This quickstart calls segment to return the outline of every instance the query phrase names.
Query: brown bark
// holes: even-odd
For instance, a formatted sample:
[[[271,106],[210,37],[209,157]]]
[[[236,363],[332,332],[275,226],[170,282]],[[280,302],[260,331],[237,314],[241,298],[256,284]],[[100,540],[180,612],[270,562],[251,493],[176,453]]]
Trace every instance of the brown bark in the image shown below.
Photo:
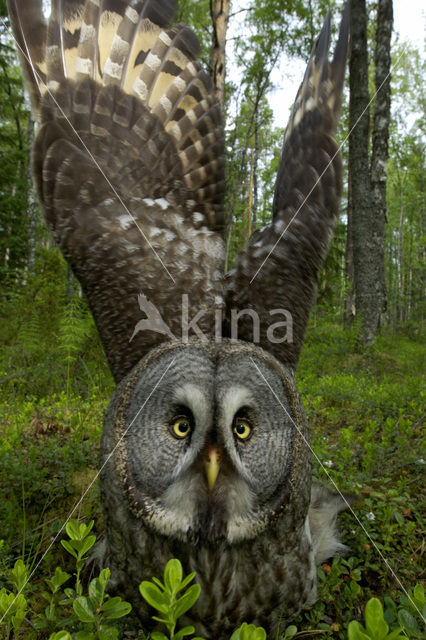
[[[210,10],[213,28],[212,43],[212,48],[210,58],[210,64],[211,74],[215,89],[217,99],[223,110],[224,107],[226,67],[225,49],[226,45],[226,36],[230,7],[230,0],[210,0]]]
[[[37,218],[38,204],[32,176],[31,154],[34,138],[34,132],[35,122],[31,113],[28,120],[27,132],[28,154],[27,174],[28,188],[27,196],[28,208],[28,258],[27,265],[30,272],[34,271],[36,255],[36,240]]]
[[[386,309],[386,290],[384,260],[384,247],[386,212],[386,164],[388,157],[388,147],[391,93],[390,88],[391,40],[393,21],[393,11],[392,0],[378,0],[378,6],[375,55],[375,79],[376,97],[374,113],[372,142],[371,179],[371,200],[374,224],[373,237],[376,247],[377,271],[377,288],[379,320]]]
[[[349,169],[348,171],[348,182],[347,215],[346,249],[345,254],[345,267],[348,284],[348,290],[346,295],[344,315],[344,322],[345,326],[351,326],[356,314],[355,300],[354,281],[353,245],[352,228],[353,220],[352,205],[351,174]]]
[[[367,346],[374,342],[378,330],[377,273],[376,244],[373,237],[373,225],[370,195],[370,173],[368,149],[369,139],[369,103],[368,80],[367,29],[366,0],[351,0],[351,37],[350,76],[349,125],[351,132],[349,142],[349,163],[351,179],[353,223],[352,228],[354,267],[354,278],[357,314],[361,315],[361,325],[360,344]]]

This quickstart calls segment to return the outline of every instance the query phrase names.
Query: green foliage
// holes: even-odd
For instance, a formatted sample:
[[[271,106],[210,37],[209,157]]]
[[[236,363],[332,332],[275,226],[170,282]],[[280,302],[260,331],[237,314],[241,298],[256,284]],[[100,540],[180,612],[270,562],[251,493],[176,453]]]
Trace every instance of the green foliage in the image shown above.
[[[87,560],[87,553],[93,546],[96,540],[96,535],[90,535],[90,532],[93,527],[94,521],[92,520],[87,526],[84,522],[79,524],[76,520],[70,520],[66,525],[66,531],[70,539],[69,541],[65,540],[61,540],[62,545],[76,560],[76,592],[77,596],[81,596],[83,592],[83,588],[80,581],[80,574]]]
[[[80,485],[83,480],[85,491],[94,474],[97,461],[93,451],[99,440],[105,401],[94,397],[88,399],[70,398],[63,394],[58,397],[52,396],[48,404],[45,400],[21,402],[15,400],[10,403],[0,401],[0,417],[2,424],[2,437],[0,441],[0,485],[4,499],[1,517],[2,534],[4,545],[0,552],[0,561],[10,553],[15,554],[18,547],[35,551],[42,538],[57,534],[61,522],[81,495]],[[80,508],[88,516],[99,514],[97,500],[97,485],[95,485]]]
[[[365,609],[365,628],[358,621],[350,621],[348,628],[348,640],[398,640],[406,637],[401,633],[402,629],[400,627],[389,633],[389,627],[385,620],[382,605],[379,599],[375,598],[371,598],[367,603]]]
[[[0,623],[0,630],[2,625],[5,627],[5,640],[8,640],[12,631],[16,636],[22,626],[28,608],[28,604],[23,592],[26,586],[28,578],[28,571],[22,559],[18,559],[10,573],[10,580],[14,588],[10,592],[5,588],[0,589],[0,619],[4,622]]]
[[[0,100],[2,116],[0,120],[0,280],[0,287],[9,281],[13,285],[20,270],[26,266],[28,249],[28,223],[26,217],[28,190],[28,168],[29,158],[27,136],[29,109],[25,102],[23,85],[20,70],[14,51],[13,42],[3,19],[0,23]]]
[[[111,597],[105,592],[110,578],[110,570],[106,568],[88,584],[86,596],[80,578],[81,571],[87,559],[87,554],[97,539],[92,533],[93,521],[87,525],[71,519],[65,527],[70,540],[61,540],[62,546],[74,558],[76,570],[75,588],[64,586],[72,576],[57,565],[51,578],[46,578],[45,582],[49,590],[41,592],[41,597],[48,603],[44,610],[37,613],[31,610],[32,601],[28,602],[22,592],[28,588],[29,570],[21,558],[17,560],[11,574],[11,581],[14,588],[10,592],[3,588],[0,592],[0,629],[5,630],[5,638],[9,639],[12,628],[16,635],[21,628],[27,615],[33,617],[32,628],[43,634],[51,631],[50,638],[56,640],[118,640],[119,632],[114,622],[128,615],[132,606],[118,597]]]
[[[240,628],[235,631],[232,635],[230,640],[266,640],[266,631],[261,627],[256,627],[252,624],[243,623]]]
[[[416,584],[414,588],[409,591],[407,595],[402,595],[399,600],[399,605],[396,604],[393,599],[388,596],[384,596],[384,601],[386,608],[384,615],[386,622],[390,625],[394,625],[398,622],[400,626],[408,637],[414,639],[423,638],[425,631],[426,609],[426,602],[423,584]]]
[[[75,280],[69,279],[67,266],[58,249],[39,251],[34,273],[28,276],[26,287],[0,292],[0,343],[8,347],[0,351],[0,380],[2,387],[15,395],[40,398],[46,395],[67,390],[67,394],[91,395],[99,389],[111,394],[113,385],[92,316]],[[69,292],[72,284],[75,288],[74,292]]]
[[[154,620],[161,622],[166,626],[171,640],[181,640],[186,636],[193,634],[195,630],[193,626],[187,626],[175,633],[176,626],[178,619],[194,605],[200,595],[200,588],[199,584],[188,585],[195,578],[195,573],[191,573],[183,579],[183,567],[178,559],[171,559],[167,564],[164,571],[164,583],[155,577],[152,581],[143,581],[140,586],[140,591],[143,598],[160,613],[162,617],[153,616]],[[160,632],[154,632],[151,636],[153,640],[167,640],[167,636]],[[200,637],[193,640],[202,640]],[[183,591],[182,595],[178,594]]]

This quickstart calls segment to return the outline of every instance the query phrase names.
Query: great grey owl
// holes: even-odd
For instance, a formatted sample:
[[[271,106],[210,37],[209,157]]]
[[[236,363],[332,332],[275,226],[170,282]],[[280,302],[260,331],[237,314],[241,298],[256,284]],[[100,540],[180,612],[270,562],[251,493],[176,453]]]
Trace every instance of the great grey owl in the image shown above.
[[[337,216],[341,189],[341,161],[334,135],[338,117],[345,68],[349,17],[345,8],[333,60],[328,60],[330,29],[329,15],[313,51],[286,130],[276,182],[271,224],[253,234],[232,271],[224,275],[224,139],[221,108],[217,103],[210,78],[197,61],[198,41],[185,25],[171,26],[176,10],[176,0],[52,0],[50,20],[45,25],[41,0],[9,0],[9,10],[34,109],[41,123],[34,146],[34,173],[45,215],[91,306],[117,386],[105,421],[101,446],[101,491],[106,530],[103,561],[111,568],[116,591],[129,599],[146,625],[151,617],[138,592],[139,582],[161,573],[168,558],[179,557],[186,572],[196,571],[202,594],[188,617],[206,639],[226,638],[244,619],[266,627],[270,635],[316,597],[316,564],[342,549],[334,530],[335,515],[346,505],[341,497],[312,482],[308,427],[293,377],[308,319],[316,294],[318,272],[326,255]]]

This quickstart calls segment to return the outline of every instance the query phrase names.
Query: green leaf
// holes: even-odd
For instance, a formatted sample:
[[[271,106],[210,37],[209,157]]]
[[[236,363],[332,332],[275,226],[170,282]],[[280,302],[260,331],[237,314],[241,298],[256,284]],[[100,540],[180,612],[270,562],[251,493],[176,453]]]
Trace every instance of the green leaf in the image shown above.
[[[100,629],[98,633],[98,638],[101,640],[118,640],[119,638],[119,630],[115,627],[113,627],[109,625],[101,625]]]
[[[48,585],[52,593],[56,593],[65,582],[71,577],[68,573],[64,571],[58,566],[57,566],[54,574],[51,579],[45,579],[46,584]]]
[[[399,513],[399,512],[395,511],[394,514],[394,516],[399,525],[404,525],[405,523],[404,517]]]
[[[350,590],[353,596],[356,597],[360,594],[361,590],[361,588],[359,584],[354,580],[351,580],[349,586],[350,586]]]
[[[153,576],[152,581],[163,591],[165,591],[165,586],[158,578],[154,577]]]
[[[111,572],[109,568],[105,568],[100,572],[99,577],[99,581],[101,588],[105,591],[106,588],[108,583],[111,576]]]
[[[15,634],[19,631],[22,625],[26,613],[25,609],[18,609],[12,618],[12,623]]]
[[[253,624],[248,624],[244,622],[239,629],[235,630],[231,637],[231,640],[266,640],[266,631],[261,627],[257,627]]]
[[[195,572],[192,572],[185,577],[181,583],[180,588],[181,589],[183,589],[195,578],[196,574]]]
[[[195,632],[195,628],[192,626],[188,626],[183,628],[176,633],[174,635],[174,640],[181,640],[186,636],[193,634]]]
[[[419,584],[416,584],[413,590],[414,599],[418,601],[419,603],[423,605],[425,601],[425,597],[424,588],[422,584],[418,583]]]
[[[162,613],[167,613],[169,610],[169,601],[165,595],[160,590],[156,585],[148,581],[144,581],[139,585],[139,589],[142,596],[148,603]]]
[[[363,626],[357,621],[353,621],[349,622],[348,629],[348,640],[371,640],[370,636],[366,632]]]
[[[71,540],[80,540],[80,529],[79,524],[76,519],[71,519],[71,520],[67,522],[65,527],[66,531],[66,532]]]
[[[68,631],[62,630],[57,632],[50,635],[49,640],[72,640],[72,636],[71,635]]]
[[[94,535],[89,535],[88,537],[84,539],[79,550],[80,556],[84,555],[92,548],[96,541],[96,536]]]
[[[73,608],[74,612],[77,616],[81,622],[91,623],[95,621],[95,616],[93,611],[87,598],[82,595],[74,600],[73,604]]]
[[[152,619],[161,623],[165,624],[168,629],[170,629],[176,624],[169,619],[167,619],[161,618],[157,616],[152,616]]]
[[[194,584],[186,590],[186,591],[177,601],[174,606],[174,612],[175,620],[181,616],[185,613],[194,605],[198,598],[201,590],[200,585]]]
[[[183,571],[181,562],[175,558],[168,561],[165,568],[164,573],[164,583],[167,589],[171,592],[176,592],[180,590],[182,581]]]
[[[291,638],[297,633],[297,626],[293,625],[290,625],[285,629],[284,640],[288,640],[286,639]]]
[[[130,612],[132,608],[131,604],[121,599],[121,597],[114,597],[104,602],[101,609],[103,613],[106,620],[111,620],[120,618],[126,616]]]
[[[90,603],[94,610],[98,609],[101,605],[103,600],[104,592],[101,587],[99,578],[94,578],[89,584],[88,590]]]
[[[74,635],[75,640],[96,640],[96,635],[94,632],[88,631],[79,631]]]
[[[414,635],[418,637],[420,633],[420,629],[415,618],[405,609],[400,609],[398,612],[398,621],[401,627],[410,635]]]
[[[367,603],[365,609],[365,618],[367,633],[375,640],[383,640],[388,633],[389,628],[384,618],[382,605],[379,599],[372,597]]]
[[[167,636],[164,633],[156,631],[151,634],[151,639],[154,640],[168,640]]]
[[[404,630],[400,627],[398,627],[398,628],[391,632],[386,638],[386,640],[398,640],[404,638],[407,640],[407,636],[403,633],[404,634],[399,633]]]
[[[76,558],[78,557],[76,552],[70,542],[66,540],[62,540],[60,541],[62,545],[66,550],[69,553],[74,557]]]
[[[20,557],[15,563],[12,572],[11,570],[11,575],[13,583],[17,591],[20,591],[25,585],[27,581],[28,575],[27,567]]]

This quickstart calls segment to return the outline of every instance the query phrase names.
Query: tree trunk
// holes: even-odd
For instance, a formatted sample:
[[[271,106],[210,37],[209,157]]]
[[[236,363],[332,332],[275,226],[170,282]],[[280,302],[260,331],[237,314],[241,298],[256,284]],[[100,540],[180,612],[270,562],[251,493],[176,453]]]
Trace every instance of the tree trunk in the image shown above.
[[[352,218],[353,220],[352,205],[351,174],[349,169],[348,172],[347,225],[345,260],[345,267],[348,284],[348,288],[346,296],[344,314],[344,325],[348,327],[352,326],[356,313],[356,307],[354,285],[354,270],[353,255]]]
[[[33,146],[34,136],[34,131],[35,123],[31,113],[28,119],[27,133],[28,141],[28,159],[27,172],[28,190],[27,194],[28,210],[28,255],[27,266],[30,273],[34,271],[35,263],[36,249],[37,214],[38,210],[37,199],[33,182],[32,177],[31,152]]]
[[[368,80],[367,24],[365,0],[351,0],[351,40],[350,73],[349,127],[351,132],[349,142],[349,163],[351,179],[353,224],[352,228],[354,267],[354,278],[357,314],[361,316],[360,344],[367,346],[374,342],[377,334],[379,321],[379,307],[377,303],[377,266],[376,245],[373,238],[373,224],[370,195],[370,177],[368,152],[369,136],[369,103]]]
[[[393,19],[393,11],[392,0],[378,0],[378,6],[375,55],[375,81],[376,97],[374,114],[372,142],[371,179],[371,202],[374,226],[373,238],[376,246],[375,250],[377,262],[377,287],[379,322],[386,309],[386,290],[384,260],[384,245],[386,214],[386,164],[388,157],[388,147],[391,93],[390,86],[391,42]]]
[[[210,0],[210,10],[213,28],[212,47],[210,58],[210,62],[211,74],[215,89],[217,99],[223,110],[224,106],[225,92],[226,61],[225,58],[226,36],[230,7],[230,0]]]

